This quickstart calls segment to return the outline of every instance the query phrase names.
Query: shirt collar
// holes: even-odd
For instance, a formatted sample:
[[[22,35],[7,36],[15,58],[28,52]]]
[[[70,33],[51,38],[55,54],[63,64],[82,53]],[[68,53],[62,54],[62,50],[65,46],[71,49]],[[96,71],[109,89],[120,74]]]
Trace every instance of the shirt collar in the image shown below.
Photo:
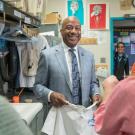
[[[68,50],[72,48],[69,47],[63,42],[64,50],[66,51],[70,51]],[[76,53],[78,49],[78,48],[77,45],[73,48]]]
[[[123,57],[124,55],[124,53],[120,53],[119,52],[118,57]]]

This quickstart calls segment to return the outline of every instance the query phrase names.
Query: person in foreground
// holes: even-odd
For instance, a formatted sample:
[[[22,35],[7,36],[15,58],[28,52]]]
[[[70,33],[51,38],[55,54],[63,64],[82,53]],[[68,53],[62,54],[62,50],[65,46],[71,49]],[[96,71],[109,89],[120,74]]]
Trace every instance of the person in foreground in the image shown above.
[[[80,23],[76,17],[70,16],[72,17],[65,18],[62,24],[61,34],[64,42],[59,45],[43,51],[40,58],[35,82],[34,87],[34,93],[40,98],[44,101],[49,102],[53,105],[53,106],[58,107],[69,104],[67,103],[69,102],[79,105],[82,105],[86,107],[90,105],[90,97],[92,97],[93,101],[97,100],[101,100],[99,89],[96,80],[95,71],[95,67],[93,54],[78,46],[77,45],[81,37],[81,27]]]
[[[135,108],[135,76],[131,76],[119,82],[118,81],[116,78],[117,77],[107,78],[104,85],[105,94],[106,93],[103,101],[100,105],[98,109],[96,111],[94,115],[95,117],[95,127],[97,132],[101,135],[135,135],[135,126],[134,128],[135,122],[135,114],[134,116]],[[110,80],[112,81],[107,81]],[[109,90],[108,88],[109,85]]]
[[[11,105],[4,97],[0,96],[0,135],[33,135],[28,126],[26,126],[25,122],[21,119],[19,115],[14,109]]]

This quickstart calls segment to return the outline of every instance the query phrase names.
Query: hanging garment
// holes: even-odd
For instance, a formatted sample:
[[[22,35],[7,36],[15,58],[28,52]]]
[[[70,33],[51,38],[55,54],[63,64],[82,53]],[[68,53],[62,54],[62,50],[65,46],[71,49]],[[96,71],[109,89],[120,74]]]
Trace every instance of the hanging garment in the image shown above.
[[[6,49],[3,53],[2,55],[1,53],[0,62],[0,66],[2,78],[4,81],[10,82],[10,81],[15,79],[17,75],[19,66],[19,58],[18,54],[17,47],[16,47],[14,42],[7,42],[8,54]]]
[[[28,45],[24,45],[26,46],[22,49],[21,57],[22,61],[22,66],[23,74],[26,76],[35,76],[36,74],[37,69],[38,67],[39,53],[37,47],[29,44]]]
[[[63,41],[60,40],[62,39],[56,36],[50,36],[46,35],[45,38],[46,38],[49,45],[51,47],[58,45]]]
[[[0,73],[0,95],[5,95],[5,93],[3,87],[4,83],[2,79],[1,74]]]
[[[22,9],[22,11],[27,12],[28,12],[28,0],[20,0],[20,6]]]
[[[0,23],[0,35],[1,35],[4,29],[5,25],[5,23],[1,22]]]
[[[36,9],[37,13],[42,13],[43,10],[44,0],[37,0],[37,5]]]
[[[95,109],[96,102],[93,105],[87,108],[84,108],[86,107],[71,104],[58,108],[52,107],[51,110],[50,110],[46,120],[42,129],[42,132],[46,133],[48,135],[99,135],[95,132],[94,125],[93,112]]]
[[[43,10],[44,0],[29,0],[27,1],[28,3],[28,12],[36,16],[38,12],[39,13],[42,13]]]
[[[45,36],[39,34],[38,36],[34,37],[31,38],[32,42],[33,45],[37,46],[37,47],[40,53],[41,50],[47,49],[45,48],[50,48],[50,47],[46,38],[47,37],[43,37]]]
[[[20,87],[33,87],[33,85],[35,81],[35,75],[34,76],[28,76],[24,75],[23,71],[23,67],[22,63],[24,62],[22,62],[24,58],[22,60],[22,52],[26,46],[31,46],[31,43],[32,41],[32,46],[33,45],[35,49],[36,47],[38,51],[38,55],[40,55],[40,52],[44,49],[49,47],[46,39],[45,38],[45,37],[39,35],[36,37],[34,37],[31,39],[31,42],[27,42],[29,43],[23,42],[25,43],[21,42],[16,42],[16,45],[18,50],[20,63],[20,67],[19,78]],[[36,74],[35,73],[35,70],[30,73],[34,74],[32,73]],[[37,55],[37,50],[36,53]]]
[[[35,81],[35,76],[30,76],[32,77],[28,76],[25,76],[22,71],[22,62],[21,55],[22,51],[24,48],[28,43],[20,43],[16,42],[16,44],[18,51],[19,55],[19,59],[20,63],[19,62],[20,66],[19,79],[18,78],[20,87],[33,87],[33,85]]]
[[[40,35],[36,37],[33,37],[31,41],[33,43],[29,43],[26,45],[25,46],[22,50],[21,54],[22,64],[21,62],[23,73],[26,76],[35,76],[37,71],[38,65],[38,63],[40,55],[41,50],[49,47],[49,46],[46,39],[42,36]]]
[[[30,39],[26,33],[22,30],[22,26],[18,25],[14,26],[13,25],[5,24],[4,30],[3,30],[0,38],[8,41],[17,42],[30,42]]]
[[[36,15],[37,2],[37,0],[28,0],[28,12],[34,15]]]

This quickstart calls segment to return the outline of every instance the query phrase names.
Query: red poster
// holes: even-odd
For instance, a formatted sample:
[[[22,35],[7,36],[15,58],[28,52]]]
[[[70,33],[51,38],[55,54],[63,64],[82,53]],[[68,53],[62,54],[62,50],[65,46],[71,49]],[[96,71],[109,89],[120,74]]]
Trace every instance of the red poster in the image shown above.
[[[90,12],[89,10],[90,14],[90,29],[106,29],[106,4],[90,4],[89,6]]]

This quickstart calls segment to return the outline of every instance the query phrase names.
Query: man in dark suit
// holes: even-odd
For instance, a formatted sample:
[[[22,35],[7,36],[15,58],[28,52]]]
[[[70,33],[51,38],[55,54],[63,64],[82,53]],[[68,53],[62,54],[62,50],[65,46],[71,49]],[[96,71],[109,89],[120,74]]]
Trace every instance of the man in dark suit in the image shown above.
[[[119,80],[123,80],[125,76],[128,76],[129,74],[129,62],[128,57],[125,53],[125,46],[123,42],[118,42],[116,47],[117,51],[116,49],[117,52],[115,53],[114,60],[114,74],[117,78]]]
[[[95,72],[95,68],[94,57],[92,53],[78,46],[77,45],[81,37],[81,27],[80,23],[76,17],[69,17],[65,19],[64,20],[62,24],[61,34],[64,42],[59,45],[43,51],[40,58],[34,87],[34,91],[38,97],[42,99],[48,103],[49,102],[54,106],[59,107],[63,105],[67,105],[68,103],[67,101],[72,102],[70,103],[78,104],[82,105],[86,107],[90,105],[91,101],[89,100],[95,101],[96,100],[101,101],[100,93],[99,90],[96,79]],[[75,70],[73,72],[73,66],[76,66]],[[73,80],[74,76],[78,80]],[[74,73],[77,73],[77,76],[74,75]],[[76,87],[74,92],[74,89],[75,85]],[[73,50],[73,52],[70,51]],[[73,57],[74,54],[74,59]]]

